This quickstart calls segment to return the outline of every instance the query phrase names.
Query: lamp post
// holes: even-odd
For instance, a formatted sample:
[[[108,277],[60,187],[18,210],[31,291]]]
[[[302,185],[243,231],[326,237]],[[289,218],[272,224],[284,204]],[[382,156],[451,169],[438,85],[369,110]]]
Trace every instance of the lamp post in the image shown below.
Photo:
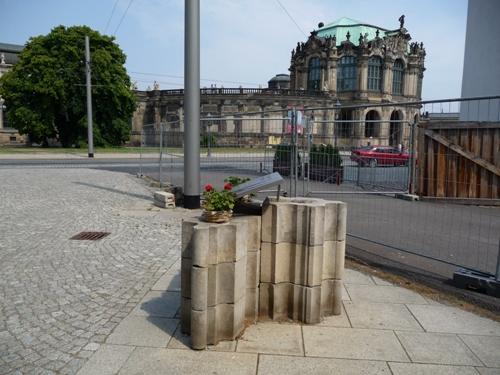
[[[3,129],[3,112],[6,108],[6,106],[4,104],[4,99],[0,97],[0,129]]]
[[[185,54],[184,95],[185,120],[184,143],[185,148],[184,153],[184,207],[190,209],[196,209],[200,207],[200,4],[199,0],[185,0],[185,46],[184,50]]]

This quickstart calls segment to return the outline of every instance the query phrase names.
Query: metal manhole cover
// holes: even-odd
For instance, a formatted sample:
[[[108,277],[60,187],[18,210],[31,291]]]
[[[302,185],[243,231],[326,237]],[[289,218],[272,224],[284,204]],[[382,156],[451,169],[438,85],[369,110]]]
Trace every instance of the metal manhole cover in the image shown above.
[[[81,232],[70,238],[70,240],[87,240],[94,241],[99,240],[109,235],[111,233],[107,232]]]

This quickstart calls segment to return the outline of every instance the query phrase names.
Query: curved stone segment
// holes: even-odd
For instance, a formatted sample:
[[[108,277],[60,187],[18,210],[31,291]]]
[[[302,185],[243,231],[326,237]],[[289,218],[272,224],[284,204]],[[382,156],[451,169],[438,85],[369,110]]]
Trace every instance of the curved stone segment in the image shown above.
[[[261,264],[260,275],[259,317],[276,320],[291,319],[307,323],[318,323],[323,316],[341,314],[342,280],[344,271],[346,216],[346,204],[341,202],[309,198],[281,198],[277,200],[268,198],[264,204],[262,220]]]
[[[183,221],[181,277],[181,330],[191,335],[193,349],[203,349],[210,344],[216,344],[221,340],[234,340],[245,328],[245,315],[247,311],[251,320],[255,321],[257,314],[255,299],[258,283],[260,244],[260,218],[245,217],[247,218],[236,218],[225,224],[211,224],[192,219]],[[247,301],[253,304],[247,308]],[[247,276],[247,271],[255,274]],[[246,297],[249,289],[249,298]]]
[[[340,241],[345,240],[346,222],[346,203],[337,201],[326,201],[321,199],[307,198],[280,198],[279,201],[274,198],[268,198],[264,203],[262,219],[262,242],[278,243],[283,242],[287,242],[313,246],[322,245],[324,241]]]
[[[203,349],[209,344],[216,344],[221,340],[232,340],[244,331],[245,323],[252,323],[259,319],[286,320],[290,319],[310,324],[320,322],[323,316],[340,314],[342,310],[341,304],[345,251],[346,207],[344,203],[305,198],[266,199],[262,216],[236,216],[227,224],[211,224],[192,219],[183,222],[182,240],[181,289],[181,330],[192,335],[192,348]]]

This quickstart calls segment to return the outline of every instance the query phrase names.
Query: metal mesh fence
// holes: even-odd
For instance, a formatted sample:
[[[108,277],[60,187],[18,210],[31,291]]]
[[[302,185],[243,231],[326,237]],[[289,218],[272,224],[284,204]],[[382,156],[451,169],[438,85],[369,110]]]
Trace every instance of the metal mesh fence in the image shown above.
[[[253,177],[277,171],[286,179],[282,191],[291,196],[311,196],[348,202],[348,243],[363,250],[396,259],[400,262],[429,267],[427,260],[436,261],[451,268],[436,267],[436,272],[449,272],[457,265],[494,275],[500,237],[500,211],[496,204],[499,195],[500,135],[497,100],[460,100],[431,103],[410,103],[397,106],[368,105],[339,108],[291,108],[287,111],[275,111],[252,114],[242,113],[214,116],[203,115],[200,128],[201,183],[220,186],[228,176]],[[182,185],[183,171],[183,124],[178,122],[144,127],[142,146],[143,173],[166,182]],[[413,201],[413,194],[420,196],[420,201]],[[149,163],[156,158],[156,166]]]

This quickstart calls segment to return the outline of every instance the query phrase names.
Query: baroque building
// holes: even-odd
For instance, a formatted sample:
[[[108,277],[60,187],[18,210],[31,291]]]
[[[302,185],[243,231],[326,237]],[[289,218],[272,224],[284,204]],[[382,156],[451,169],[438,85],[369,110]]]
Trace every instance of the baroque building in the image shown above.
[[[289,130],[286,121],[279,120],[290,106],[302,108],[323,108],[307,112],[313,143],[328,143],[347,148],[369,144],[392,145],[408,145],[409,125],[418,119],[419,105],[401,104],[420,100],[424,68],[425,51],[422,43],[410,42],[411,38],[404,26],[404,16],[401,16],[399,29],[391,30],[366,24],[347,18],[342,18],[326,26],[320,24],[318,30],[313,31],[306,42],[299,42],[292,52],[290,75],[278,74],[268,82],[268,88],[201,88],[201,118],[211,117],[220,118],[211,129],[223,143],[230,144],[234,142],[252,144],[274,142]],[[132,142],[138,142],[142,130],[165,123],[168,130],[183,132],[183,90],[160,90],[156,86],[154,90],[137,91],[138,106],[132,121]],[[389,106],[364,108],[361,105],[383,103]],[[283,110],[280,114],[265,112]]]
[[[418,115],[418,106],[398,106],[398,103],[421,100],[425,53],[422,43],[410,42],[412,36],[404,29],[404,15],[399,18],[400,27],[394,31],[356,21],[348,18],[342,18],[326,26],[320,23],[318,30],[313,31],[305,43],[298,43],[292,53],[290,69],[290,87],[312,93],[319,92],[325,93],[342,106],[383,103],[393,103],[394,106],[367,108],[342,109],[335,116],[335,126],[323,127],[322,132],[335,135],[338,139],[340,145],[351,145],[356,146],[370,142],[374,143],[395,145],[406,142],[410,131],[404,124],[413,123]]]
[[[24,137],[19,135],[18,131],[9,127],[4,114],[6,108],[6,104],[3,98],[0,95],[0,145],[15,145],[24,143]],[[11,69],[17,63],[19,54],[25,46],[4,43],[0,43],[0,77]]]

